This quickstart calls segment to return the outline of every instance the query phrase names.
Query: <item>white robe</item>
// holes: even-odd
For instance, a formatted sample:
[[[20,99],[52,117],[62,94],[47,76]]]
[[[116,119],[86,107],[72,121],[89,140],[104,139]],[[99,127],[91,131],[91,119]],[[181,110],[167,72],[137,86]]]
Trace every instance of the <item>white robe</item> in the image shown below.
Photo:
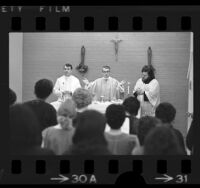
[[[124,87],[114,78],[110,77],[106,80],[105,78],[99,78],[85,86],[85,88],[90,90],[90,91],[94,96],[94,100],[101,101],[101,100],[106,101],[113,101],[119,99],[120,99],[120,93],[124,93]],[[103,96],[103,100],[102,98]]]
[[[155,79],[154,79],[148,84],[143,83],[142,78],[138,79],[134,88],[133,93],[134,94],[137,90],[139,88],[145,93],[149,101],[149,107],[147,108],[151,108],[152,109],[147,109],[147,111],[152,111],[150,113],[150,114],[147,113],[146,115],[150,115],[154,116],[155,114],[155,110],[158,105],[159,105],[160,101],[160,87],[158,81]],[[141,106],[140,111],[140,115],[142,115],[142,110],[146,111],[144,110],[146,109],[142,109],[143,107],[145,108],[147,107],[146,104],[147,104],[144,100],[144,95],[138,95],[137,97],[140,102]]]
[[[71,96],[64,96],[63,97],[62,92],[67,91],[71,92],[73,95],[73,93],[77,88],[81,88],[81,86],[79,80],[79,79],[72,75],[71,75],[68,77],[64,75],[59,78],[58,78],[56,82],[53,90],[54,94],[58,97],[58,101],[61,102],[62,102]]]

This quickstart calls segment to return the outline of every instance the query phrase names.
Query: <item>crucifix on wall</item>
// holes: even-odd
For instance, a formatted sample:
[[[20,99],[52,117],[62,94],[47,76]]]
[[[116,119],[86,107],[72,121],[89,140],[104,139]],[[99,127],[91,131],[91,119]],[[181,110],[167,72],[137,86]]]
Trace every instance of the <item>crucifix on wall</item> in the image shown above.
[[[118,61],[118,53],[119,47],[119,43],[123,41],[120,39],[118,39],[118,35],[116,38],[111,40],[112,43],[113,41],[114,45],[115,55],[115,60]]]

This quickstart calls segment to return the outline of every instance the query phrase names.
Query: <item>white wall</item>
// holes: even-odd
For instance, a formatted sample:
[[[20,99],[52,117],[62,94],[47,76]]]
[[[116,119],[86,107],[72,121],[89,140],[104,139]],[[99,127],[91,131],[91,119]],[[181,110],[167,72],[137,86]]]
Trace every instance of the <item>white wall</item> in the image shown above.
[[[9,87],[16,93],[17,97],[17,102],[22,102],[22,74],[23,66],[22,68],[23,56],[23,33],[9,33]]]
[[[194,89],[193,86],[193,33],[191,33],[190,38],[190,59],[189,63],[187,76],[188,80],[188,112],[189,114],[193,114],[193,102],[194,104],[193,97],[194,97],[193,94]],[[187,131],[188,131],[192,122],[192,117],[190,116],[188,116],[188,122]]]

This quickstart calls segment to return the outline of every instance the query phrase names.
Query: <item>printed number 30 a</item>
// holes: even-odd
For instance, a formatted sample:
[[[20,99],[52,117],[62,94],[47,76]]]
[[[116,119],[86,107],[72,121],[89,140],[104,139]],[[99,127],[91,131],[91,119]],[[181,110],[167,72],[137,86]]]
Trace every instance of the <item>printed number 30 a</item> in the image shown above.
[[[187,183],[187,179],[188,181],[187,176],[188,175],[177,175],[176,178],[177,178],[176,183]]]
[[[87,181],[87,176],[85,175],[79,175],[81,176],[76,175],[72,175],[72,179],[73,177],[72,183],[86,183]]]

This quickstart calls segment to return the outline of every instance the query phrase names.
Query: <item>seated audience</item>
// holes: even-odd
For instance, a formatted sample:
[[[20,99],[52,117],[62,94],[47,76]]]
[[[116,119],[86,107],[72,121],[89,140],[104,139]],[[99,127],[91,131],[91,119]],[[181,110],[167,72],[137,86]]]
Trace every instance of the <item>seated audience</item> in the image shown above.
[[[75,133],[72,139],[73,144],[71,148],[64,154],[69,155],[106,155],[110,154],[110,153],[107,147],[107,142],[104,136],[104,132],[106,121],[105,117],[100,113],[94,110],[87,110],[81,113],[80,113],[78,117],[77,117]]]
[[[72,137],[74,133],[74,128],[72,125],[72,121],[76,114],[76,107],[74,102],[72,99],[68,99],[63,103],[62,103],[58,110],[57,115],[57,117],[58,125],[49,127],[42,131],[43,138],[43,142],[42,147],[47,148],[51,150],[57,155],[61,155],[67,150],[68,150],[72,143]]]
[[[139,120],[136,116],[137,116],[139,108],[140,108],[140,103],[138,99],[135,97],[131,96],[127,98],[126,98],[123,103],[123,105],[125,108],[126,114],[129,119],[130,123],[129,126],[130,124],[129,133],[132,134],[137,134],[138,130],[138,126]]]
[[[174,131],[170,128],[166,126],[159,126],[154,128],[148,133],[148,134],[145,139],[144,144],[144,155],[184,155],[184,153],[178,140],[178,138]]]
[[[159,124],[159,122],[155,117],[149,116],[143,116],[139,121],[138,129],[138,133],[137,135],[139,140],[139,144],[138,147],[137,147],[132,151],[132,155],[143,155],[144,146],[144,142],[145,138],[150,131]]]
[[[42,79],[38,81],[37,81],[35,85],[34,90],[36,97],[36,99],[34,100],[28,101],[24,103],[29,106],[33,111],[36,115],[40,124],[40,128],[41,132],[46,128],[50,126],[56,125],[57,123],[56,111],[53,106],[46,102],[46,100],[50,95],[51,94],[53,89],[53,82],[47,79]]]
[[[72,98],[76,104],[77,112],[80,113],[86,110],[87,110],[88,104],[89,106],[92,102],[92,96],[89,91],[83,88],[79,88],[75,90],[72,96]]]
[[[125,119],[125,110],[123,106],[118,104],[112,104],[107,107],[105,115],[107,120],[107,124],[109,125],[110,129],[110,131],[106,132],[105,133],[106,140],[108,141],[108,147],[111,153],[115,155],[130,155],[133,148],[137,146],[139,144],[137,136],[124,133],[120,130],[123,123]]]
[[[155,114],[155,116],[159,119],[160,119],[163,124],[163,125],[167,125],[168,126],[174,131],[177,136],[180,143],[181,147],[185,153],[186,154],[185,144],[184,143],[184,139],[182,134],[179,130],[174,128],[174,126],[173,126],[176,114],[176,110],[174,106],[172,104],[165,102],[161,103],[160,103],[156,109]]]
[[[73,121],[73,126],[77,125],[76,124],[75,121],[79,114],[88,109],[88,107],[92,102],[92,96],[90,92],[86,89],[82,88],[77,88],[74,92],[72,96],[72,98],[74,101],[76,105],[76,109],[77,113],[76,117]]]
[[[11,105],[9,114],[10,134],[10,149],[11,155],[53,155],[53,152],[47,149],[44,149],[40,148],[40,134],[39,123],[32,110],[27,106],[23,104],[16,104],[12,106]]]
[[[11,89],[9,87],[9,104],[10,106],[14,104],[15,104],[15,103],[17,99],[16,93]]]

